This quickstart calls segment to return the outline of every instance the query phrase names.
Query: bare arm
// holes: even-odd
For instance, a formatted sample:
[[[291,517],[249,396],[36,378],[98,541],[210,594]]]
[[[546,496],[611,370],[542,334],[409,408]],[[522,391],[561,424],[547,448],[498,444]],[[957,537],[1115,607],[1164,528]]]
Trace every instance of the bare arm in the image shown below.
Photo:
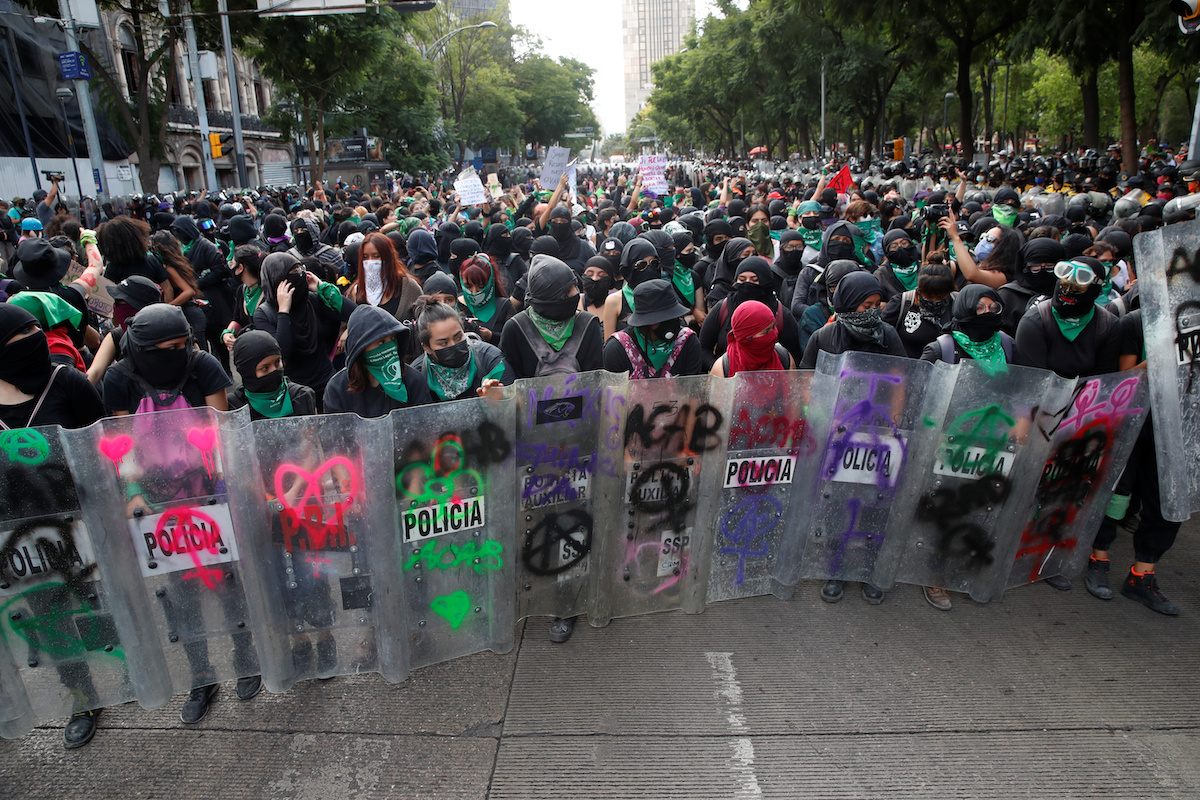
[[[957,219],[953,211],[949,215],[938,222],[938,227],[945,231],[952,244],[956,261],[965,278],[970,282],[984,285],[994,289],[1004,286],[1008,281],[1004,273],[996,270],[986,270],[979,267],[958,232],[956,224]]]
[[[195,297],[196,293],[182,278],[174,267],[168,266],[166,268],[169,276],[169,280],[175,289],[175,295],[170,301],[170,305],[181,306]]]
[[[538,222],[539,227],[543,230],[547,229],[551,213],[556,207],[568,185],[568,176],[566,172],[560,177],[557,187],[548,204],[539,217]]]

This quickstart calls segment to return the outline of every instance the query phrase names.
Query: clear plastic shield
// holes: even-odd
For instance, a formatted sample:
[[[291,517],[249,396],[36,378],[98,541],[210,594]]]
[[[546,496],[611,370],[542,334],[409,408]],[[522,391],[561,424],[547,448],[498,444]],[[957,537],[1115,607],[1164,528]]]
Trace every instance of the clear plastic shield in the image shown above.
[[[516,405],[509,390],[505,399],[471,399],[395,411],[389,416],[393,424],[395,492],[412,669],[484,650],[506,652],[513,647],[516,555],[514,548],[513,448],[510,438]]]
[[[971,359],[955,365],[936,364],[922,416],[924,424],[934,421],[938,439],[931,454],[914,454],[913,477],[893,508],[887,540],[904,543],[895,581],[969,593],[975,600],[986,601],[1001,594],[1011,565],[1001,557],[1021,534],[1031,498],[1050,444],[1031,424],[1039,409],[1063,407],[1075,383],[1046,371],[1010,366],[991,374]],[[954,372],[953,388],[943,391],[938,372]]]
[[[624,501],[618,506],[622,513],[606,515],[604,529],[608,618],[613,618],[676,609],[697,613],[704,609],[704,586],[713,539],[713,521],[719,501],[718,474],[724,465],[729,402],[710,402],[708,375],[629,381],[624,438]]]
[[[92,534],[82,517],[79,499],[58,428],[48,427],[0,431],[0,680],[0,736],[14,738],[30,731],[35,724],[86,710],[134,700],[122,641],[111,613],[112,602],[106,581],[98,570]]]
[[[1134,238],[1138,268],[1145,347],[1158,464],[1162,511],[1167,520],[1185,521],[1194,510],[1200,510],[1200,220],[1170,225]]]
[[[1067,197],[1063,194],[1040,191],[1026,193],[1022,198],[1023,201],[1031,203],[1038,208],[1043,216],[1060,215],[1065,214]]]
[[[835,356],[823,352],[818,360],[813,395],[818,398],[833,398],[814,491],[799,577],[865,581],[872,580],[888,526],[890,510],[901,490],[912,450],[923,437],[931,437],[933,428],[921,420],[922,401],[932,366],[926,362],[881,355],[850,352]]]
[[[241,457],[250,460],[249,478],[236,485],[234,511],[247,561],[255,572],[249,597],[260,638],[264,681],[270,691],[283,691],[302,679],[378,671],[394,683],[407,676],[407,639],[395,533],[394,481],[391,466],[391,421],[387,418],[367,420],[348,414],[261,420],[253,424],[254,452]]]
[[[1091,545],[1115,487],[1136,442],[1148,408],[1148,388],[1145,373],[1139,370],[1078,379],[1072,398],[1058,409],[1040,410],[1034,433],[1050,441],[1049,454],[1042,468],[1030,511],[1023,515],[1026,523],[1007,562],[1011,564],[1008,587],[1020,586],[1056,575],[1075,576],[1083,570]]]
[[[626,376],[597,370],[579,375],[553,376],[518,381],[514,386],[516,401],[515,441],[516,583],[518,617],[537,615],[570,617],[585,613],[596,622],[595,568],[600,526],[606,524],[623,505],[622,445]]]
[[[245,578],[229,506],[223,432],[217,411],[203,407],[106,419],[91,428],[92,460],[99,463],[105,492],[95,503],[109,535],[96,545],[99,560],[135,570],[126,586],[129,602],[148,614],[162,660],[155,668],[163,668],[172,693],[260,672],[244,590]],[[230,417],[248,423],[247,411]],[[138,688],[143,704],[151,702]]]
[[[813,373],[808,371],[741,372],[730,381],[733,386],[729,413],[727,453],[716,489],[719,495],[706,597],[711,602],[777,592],[784,549],[794,544],[796,519],[795,497],[805,506],[812,494],[820,450],[809,420]],[[704,487],[713,487],[711,469]],[[720,382],[713,379],[713,395]]]

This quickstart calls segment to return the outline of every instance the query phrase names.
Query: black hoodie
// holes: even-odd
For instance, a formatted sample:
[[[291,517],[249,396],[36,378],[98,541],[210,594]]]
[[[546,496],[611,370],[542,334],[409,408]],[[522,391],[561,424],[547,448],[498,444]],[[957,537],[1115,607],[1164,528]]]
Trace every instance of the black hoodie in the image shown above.
[[[209,340],[219,340],[221,331],[228,326],[233,317],[234,287],[235,279],[219,249],[203,235],[195,221],[190,216],[179,216],[171,225],[171,230],[186,248],[189,242],[193,243],[187,255],[204,298],[210,305],[207,329]]]

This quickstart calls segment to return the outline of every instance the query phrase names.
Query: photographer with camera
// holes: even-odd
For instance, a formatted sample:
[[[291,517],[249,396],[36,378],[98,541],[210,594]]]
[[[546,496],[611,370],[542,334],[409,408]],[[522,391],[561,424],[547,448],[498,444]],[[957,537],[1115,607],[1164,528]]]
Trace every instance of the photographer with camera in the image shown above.
[[[951,245],[953,254],[958,270],[967,282],[981,284],[997,290],[1012,280],[1025,238],[1013,228],[996,225],[983,234],[974,255],[963,240],[957,226],[957,217],[951,208],[946,207],[947,214],[936,221],[937,228],[944,232]],[[976,254],[980,255],[980,262],[976,262]],[[931,245],[927,240],[926,247]]]
[[[59,182],[64,179],[62,173],[45,173],[47,178],[52,183],[49,192],[39,188],[33,194],[33,199],[36,203],[35,214],[43,227],[47,226],[54,215],[57,202],[59,198]]]

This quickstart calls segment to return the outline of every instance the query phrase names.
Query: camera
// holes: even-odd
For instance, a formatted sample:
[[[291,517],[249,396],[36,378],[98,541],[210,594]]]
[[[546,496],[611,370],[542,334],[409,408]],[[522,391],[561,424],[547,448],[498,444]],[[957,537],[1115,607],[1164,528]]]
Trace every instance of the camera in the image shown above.
[[[921,211],[921,218],[930,223],[935,224],[942,219],[950,215],[950,206],[947,204],[932,204],[924,207]]]
[[[53,182],[62,182],[66,179],[64,173],[60,171],[42,170],[42,173],[47,180]]]

